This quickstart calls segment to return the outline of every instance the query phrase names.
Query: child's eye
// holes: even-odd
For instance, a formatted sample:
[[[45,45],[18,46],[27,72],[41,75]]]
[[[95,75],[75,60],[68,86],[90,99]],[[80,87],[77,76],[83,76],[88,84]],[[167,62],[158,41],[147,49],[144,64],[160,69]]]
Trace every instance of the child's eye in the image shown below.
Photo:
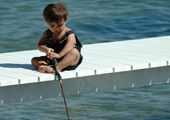
[[[49,26],[52,27],[54,27],[54,25]]]
[[[64,25],[62,24],[60,25],[58,26],[61,27]]]

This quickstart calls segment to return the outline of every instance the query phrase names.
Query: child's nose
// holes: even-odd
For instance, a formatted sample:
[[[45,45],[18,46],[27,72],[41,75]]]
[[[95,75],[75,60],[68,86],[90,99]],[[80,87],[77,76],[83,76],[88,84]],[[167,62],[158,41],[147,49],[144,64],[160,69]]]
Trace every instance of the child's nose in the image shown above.
[[[56,28],[57,31],[59,31],[59,28]]]
[[[56,29],[59,30],[59,27],[56,26]]]

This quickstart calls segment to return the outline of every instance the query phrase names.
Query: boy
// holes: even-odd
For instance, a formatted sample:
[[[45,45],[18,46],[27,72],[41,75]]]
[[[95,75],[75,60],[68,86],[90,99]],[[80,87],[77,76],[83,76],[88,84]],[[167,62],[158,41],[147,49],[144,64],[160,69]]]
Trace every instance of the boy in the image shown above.
[[[37,47],[41,52],[45,52],[46,54],[46,56],[36,57],[32,58],[32,60],[31,61],[33,66],[37,68],[40,72],[49,73],[53,73],[55,72],[54,68],[51,67],[53,58],[56,58],[59,63],[58,64],[56,67],[58,72],[60,72],[63,70],[73,70],[77,68],[80,63],[81,63],[83,58],[80,52],[81,52],[81,48],[82,46],[80,42],[76,36],[73,31],[65,26],[67,22],[68,18],[68,12],[65,5],[61,3],[58,3],[54,4],[50,4],[46,6],[43,12],[43,15],[49,27],[49,29],[44,32],[37,46]]]

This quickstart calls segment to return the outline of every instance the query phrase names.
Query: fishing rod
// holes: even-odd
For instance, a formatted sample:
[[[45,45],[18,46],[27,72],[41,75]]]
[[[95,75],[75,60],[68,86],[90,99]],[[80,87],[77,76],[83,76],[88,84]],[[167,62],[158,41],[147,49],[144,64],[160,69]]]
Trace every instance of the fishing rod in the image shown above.
[[[59,79],[61,89],[63,96],[64,101],[67,114],[68,120],[70,120],[68,110],[66,101],[63,87],[62,83],[61,76],[57,70],[56,67],[58,63],[56,58],[54,58],[52,59],[54,70],[55,68],[55,75],[54,79],[55,81],[57,76],[58,77],[58,81]]]

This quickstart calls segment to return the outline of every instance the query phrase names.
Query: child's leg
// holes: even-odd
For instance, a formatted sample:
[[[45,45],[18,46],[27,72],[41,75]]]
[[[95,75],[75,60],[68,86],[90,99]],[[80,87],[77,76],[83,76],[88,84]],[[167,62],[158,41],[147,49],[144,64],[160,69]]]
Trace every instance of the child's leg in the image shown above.
[[[44,57],[35,57],[33,58],[32,58],[31,62],[34,67],[39,68],[40,65],[48,65],[47,61],[46,63],[46,58]]]
[[[47,60],[46,57],[34,57],[34,59],[33,57],[31,61],[33,66],[37,68],[40,72],[49,73],[54,73],[55,72],[53,68],[51,66],[50,67],[46,61]]]
[[[74,48],[68,52],[62,60],[58,63],[57,67],[57,71],[59,72],[64,68],[68,66],[76,66],[78,63],[80,58],[80,54],[78,50],[75,48]]]

